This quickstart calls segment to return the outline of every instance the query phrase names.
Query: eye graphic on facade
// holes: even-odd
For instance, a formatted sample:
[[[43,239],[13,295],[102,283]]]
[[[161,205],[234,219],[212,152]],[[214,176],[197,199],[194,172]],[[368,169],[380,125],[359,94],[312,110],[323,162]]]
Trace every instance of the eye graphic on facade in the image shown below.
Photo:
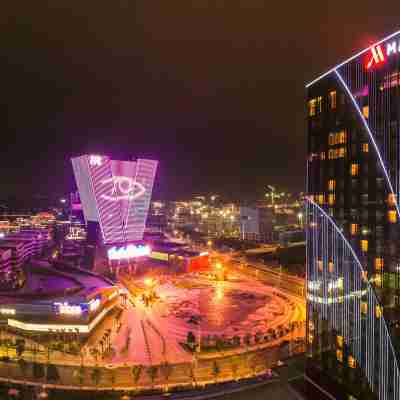
[[[141,183],[137,182],[132,178],[121,176],[114,176],[114,177],[101,181],[101,184],[105,184],[112,183],[112,188],[110,194],[102,194],[101,197],[106,200],[113,201],[128,200],[132,200],[141,197],[145,193],[146,189]]]

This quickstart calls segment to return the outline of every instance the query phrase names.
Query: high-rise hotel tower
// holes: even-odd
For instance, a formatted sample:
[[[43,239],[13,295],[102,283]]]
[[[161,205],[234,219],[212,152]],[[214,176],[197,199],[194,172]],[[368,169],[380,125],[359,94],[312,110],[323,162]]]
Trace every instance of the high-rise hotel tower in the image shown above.
[[[308,153],[307,172],[308,211],[307,216],[307,364],[306,375],[308,382],[335,399],[400,399],[400,211],[398,202],[400,187],[400,30],[360,52],[307,84]]]

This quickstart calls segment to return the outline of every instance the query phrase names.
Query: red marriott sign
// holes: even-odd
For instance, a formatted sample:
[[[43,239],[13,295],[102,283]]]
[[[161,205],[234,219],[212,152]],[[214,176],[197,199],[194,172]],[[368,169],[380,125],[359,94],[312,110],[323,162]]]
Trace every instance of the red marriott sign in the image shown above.
[[[394,54],[400,53],[400,42],[395,40],[384,44],[373,45],[370,49],[369,55],[366,66],[366,69],[369,69],[376,65],[384,63],[386,59]]]

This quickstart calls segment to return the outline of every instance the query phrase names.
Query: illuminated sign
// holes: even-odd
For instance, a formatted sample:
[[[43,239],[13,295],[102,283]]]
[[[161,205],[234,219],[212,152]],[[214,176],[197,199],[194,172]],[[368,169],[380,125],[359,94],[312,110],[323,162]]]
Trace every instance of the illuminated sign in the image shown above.
[[[379,44],[371,47],[367,64],[366,63],[366,68],[369,69],[375,65],[384,63],[387,58],[394,54],[400,53],[400,42],[395,40],[384,44]]]
[[[101,166],[102,164],[102,160],[101,156],[97,155],[91,155],[89,159],[89,162],[91,166]]]
[[[16,312],[15,309],[1,308],[0,309],[0,314],[5,315],[15,315]]]
[[[142,240],[152,192],[158,162],[153,160],[139,159],[135,161],[125,161],[113,160],[106,156],[83,155],[72,159],[72,164],[84,215],[86,221],[99,222],[104,244],[133,242]]]
[[[100,305],[101,302],[99,298],[95,298],[97,299],[93,299],[88,303],[89,307],[89,311],[91,312],[94,312]]]
[[[168,253],[157,252],[153,251],[150,256],[153,259],[155,259],[163,261],[168,261],[169,257]]]
[[[82,313],[82,309],[80,305],[70,305],[66,302],[62,303],[54,303],[55,306],[57,311],[59,314],[74,315],[79,315]]]
[[[113,201],[128,200],[132,200],[137,198],[141,196],[145,193],[145,189],[143,185],[131,178],[122,176],[114,176],[102,181],[102,184],[107,184],[111,182],[113,186],[110,194],[102,194],[101,197],[106,200]],[[134,193],[135,187],[139,189]]]
[[[146,246],[136,246],[132,244],[119,248],[114,246],[107,251],[109,260],[119,260],[135,258],[150,255],[151,251],[150,247]]]

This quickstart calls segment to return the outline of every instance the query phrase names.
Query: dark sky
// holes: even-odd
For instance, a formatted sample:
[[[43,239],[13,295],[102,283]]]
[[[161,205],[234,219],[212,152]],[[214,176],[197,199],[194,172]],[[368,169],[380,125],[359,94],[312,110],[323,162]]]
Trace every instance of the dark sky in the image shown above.
[[[266,184],[276,184],[292,190],[302,190],[304,183],[305,138],[304,107],[304,83],[346,57],[400,27],[398,1],[343,1],[197,0],[98,0],[14,1],[3,4],[0,16],[0,137],[0,194],[66,193],[74,186],[69,157],[87,152],[104,152],[114,157],[134,155],[158,158],[161,162],[156,187],[157,196],[172,198],[213,191],[234,196],[260,193]]]

